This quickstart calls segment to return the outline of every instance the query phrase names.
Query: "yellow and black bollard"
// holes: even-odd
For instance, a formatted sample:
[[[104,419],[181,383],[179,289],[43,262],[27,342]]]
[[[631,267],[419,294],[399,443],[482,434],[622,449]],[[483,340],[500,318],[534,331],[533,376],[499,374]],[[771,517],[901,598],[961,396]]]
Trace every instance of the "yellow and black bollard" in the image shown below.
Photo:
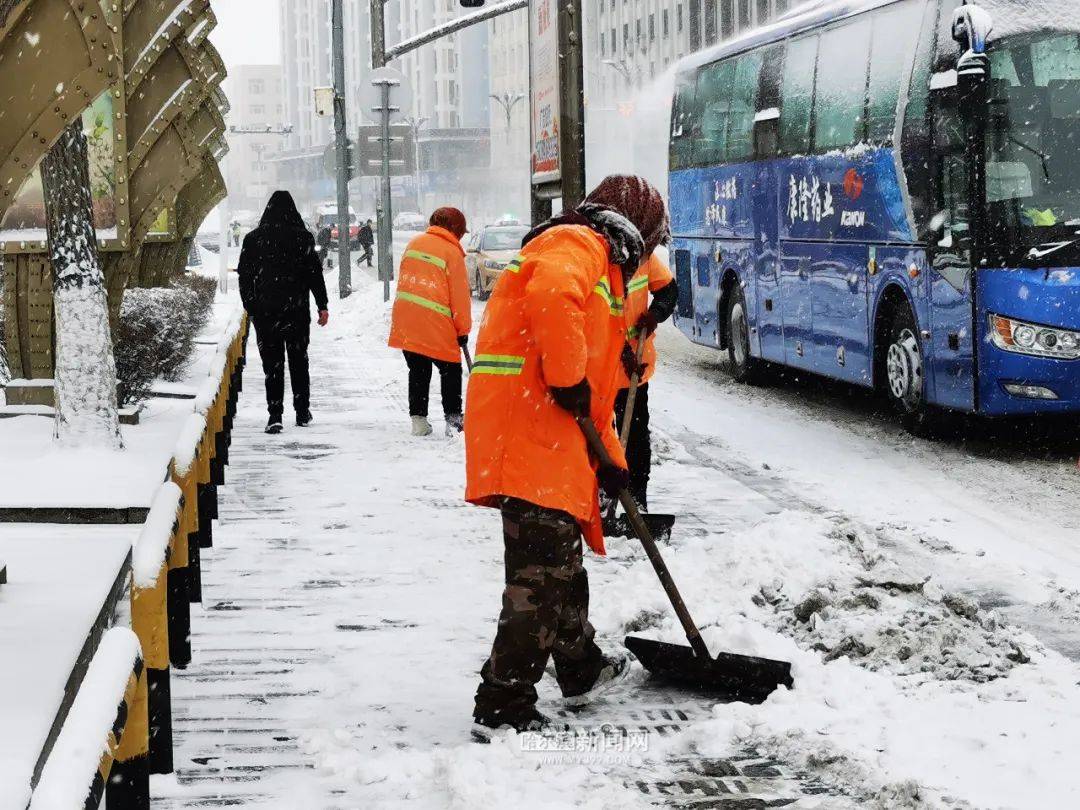
[[[132,629],[138,637],[143,651],[146,673],[149,738],[149,772],[159,774],[171,773],[173,769],[173,743],[169,657],[168,594],[168,577],[169,565],[166,559],[151,587],[140,587],[134,581],[131,590]]]
[[[190,637],[191,621],[189,589],[190,576],[188,558],[189,551],[188,536],[183,522],[184,506],[184,499],[182,495],[179,517],[174,527],[168,564],[167,583],[168,629],[168,652],[171,665],[179,669],[184,669],[190,664],[192,657]]]
[[[150,807],[149,784],[150,765],[149,756],[149,733],[147,677],[141,657],[135,664],[109,740],[108,752],[102,758],[102,763],[86,803],[86,810],[97,810],[100,804],[101,790],[99,783],[105,786],[105,810],[146,810]]]

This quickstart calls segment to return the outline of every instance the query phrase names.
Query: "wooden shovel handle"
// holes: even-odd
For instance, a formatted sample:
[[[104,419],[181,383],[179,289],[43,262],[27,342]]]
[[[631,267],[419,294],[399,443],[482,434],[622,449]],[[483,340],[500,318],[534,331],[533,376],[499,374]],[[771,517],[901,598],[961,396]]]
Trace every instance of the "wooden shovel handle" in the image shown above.
[[[653,538],[633,499],[625,488],[620,491],[618,496],[631,525],[643,547],[683,627],[686,637],[697,656],[707,659],[712,659],[708,649],[701,636],[697,626],[690,614]],[[577,420],[591,452],[602,465],[610,465],[614,464],[591,418],[578,416]]]
[[[640,386],[640,376],[637,371],[642,362],[647,337],[643,335],[639,339],[638,347],[636,353],[635,371],[630,378],[630,384],[628,392],[627,401],[620,433],[620,441],[623,448],[627,447],[631,428],[638,390]]]

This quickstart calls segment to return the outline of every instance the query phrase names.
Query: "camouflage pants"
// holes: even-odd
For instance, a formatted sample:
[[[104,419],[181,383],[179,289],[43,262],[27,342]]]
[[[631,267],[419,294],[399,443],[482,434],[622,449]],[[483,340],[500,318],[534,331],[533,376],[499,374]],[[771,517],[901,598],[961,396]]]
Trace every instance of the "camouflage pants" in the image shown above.
[[[594,630],[588,619],[589,590],[587,576],[582,563],[582,536],[577,523],[570,515],[514,499],[507,499],[502,508],[504,533],[506,582],[497,632],[491,653],[481,672],[482,681],[477,691],[474,716],[489,722],[510,722],[531,711],[537,700],[535,686],[542,677],[550,655],[554,659],[557,680],[563,693],[576,694],[590,688],[604,664],[604,657],[594,641]]]

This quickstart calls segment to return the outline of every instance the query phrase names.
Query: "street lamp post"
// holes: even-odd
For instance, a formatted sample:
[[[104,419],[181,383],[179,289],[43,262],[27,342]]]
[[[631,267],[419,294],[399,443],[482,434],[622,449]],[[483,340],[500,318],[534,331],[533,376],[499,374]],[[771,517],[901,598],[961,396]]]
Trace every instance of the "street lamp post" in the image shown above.
[[[333,30],[334,96],[335,137],[337,160],[337,187],[339,267],[339,296],[346,299],[351,293],[350,238],[349,198],[348,185],[350,177],[346,115],[343,4],[343,0],[333,0],[332,14]]]
[[[423,213],[422,208],[421,179],[419,132],[429,119],[426,117],[408,117],[403,120],[410,128],[413,137],[414,155],[414,181],[416,201],[416,209],[418,213]]]
[[[501,95],[491,94],[490,98],[500,105],[504,112],[506,119],[506,136],[508,143],[511,139],[512,115],[515,107],[526,98],[523,93],[513,93],[505,92]]]

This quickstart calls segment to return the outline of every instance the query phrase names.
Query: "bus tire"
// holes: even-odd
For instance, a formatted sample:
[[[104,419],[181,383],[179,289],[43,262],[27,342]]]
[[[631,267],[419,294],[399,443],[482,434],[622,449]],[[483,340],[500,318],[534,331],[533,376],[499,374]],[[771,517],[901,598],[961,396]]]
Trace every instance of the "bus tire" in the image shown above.
[[[882,365],[884,389],[886,396],[895,410],[900,416],[903,426],[914,435],[931,437],[937,433],[938,413],[926,403],[926,372],[923,349],[918,336],[918,328],[913,314],[908,306],[899,306],[893,316],[888,330]]]
[[[752,356],[750,346],[750,331],[745,299],[741,286],[736,283],[728,296],[725,317],[728,338],[727,343],[728,358],[732,376],[737,383],[755,384],[760,376],[761,362]]]

